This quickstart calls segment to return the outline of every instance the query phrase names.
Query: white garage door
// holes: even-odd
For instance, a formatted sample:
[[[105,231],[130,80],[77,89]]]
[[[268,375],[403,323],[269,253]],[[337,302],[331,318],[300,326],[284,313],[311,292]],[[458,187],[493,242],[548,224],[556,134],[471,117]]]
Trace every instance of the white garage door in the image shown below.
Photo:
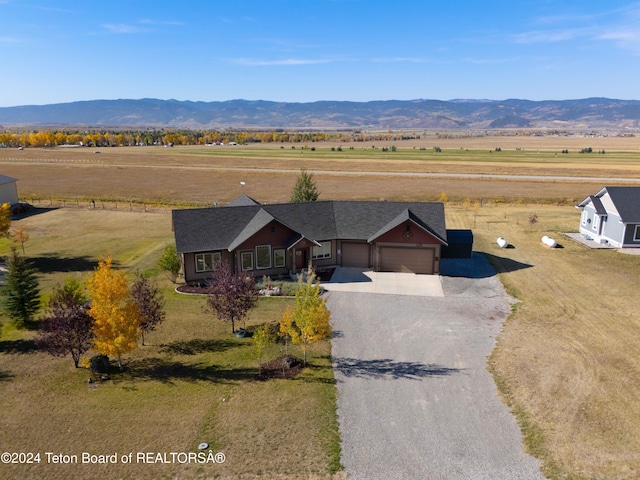
[[[369,244],[351,243],[343,242],[341,246],[342,256],[342,266],[348,267],[370,268],[369,255],[370,248]]]
[[[434,266],[434,249],[430,248],[385,247],[381,247],[380,252],[380,271],[387,272],[407,272],[425,274],[433,274]]]

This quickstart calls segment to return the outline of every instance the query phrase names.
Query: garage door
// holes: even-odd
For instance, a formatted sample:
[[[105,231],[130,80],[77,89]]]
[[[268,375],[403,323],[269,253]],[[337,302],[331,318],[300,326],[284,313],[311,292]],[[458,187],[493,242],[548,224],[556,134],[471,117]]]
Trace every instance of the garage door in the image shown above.
[[[380,271],[393,272],[408,272],[426,274],[433,274],[434,262],[434,249],[430,248],[383,247],[380,250]]]
[[[348,267],[370,268],[369,257],[370,248],[369,244],[351,243],[347,243],[343,242],[341,246],[342,254],[342,266]]]

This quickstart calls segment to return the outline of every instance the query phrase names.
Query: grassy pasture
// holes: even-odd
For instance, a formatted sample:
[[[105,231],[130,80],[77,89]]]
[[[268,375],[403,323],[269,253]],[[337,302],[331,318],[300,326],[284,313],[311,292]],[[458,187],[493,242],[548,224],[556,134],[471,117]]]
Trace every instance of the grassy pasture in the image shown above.
[[[571,207],[503,205],[483,207],[479,212],[474,232],[476,249],[485,253],[494,264],[506,289],[521,301],[507,321],[489,360],[489,367],[503,396],[520,422],[529,451],[545,461],[545,473],[552,478],[587,479],[630,479],[640,477],[640,351],[638,347],[640,324],[637,314],[640,304],[637,292],[637,280],[640,275],[640,256],[621,253],[614,250],[591,250],[564,236],[560,232],[577,231],[579,212]],[[448,226],[468,227],[472,225],[471,213],[448,208]],[[550,249],[540,242],[542,235],[551,235],[563,248]],[[502,250],[494,242],[499,235],[504,237],[516,247]],[[538,214],[539,222],[531,227],[528,216]]]
[[[68,273],[90,271],[99,256],[111,252],[123,267],[152,272],[157,255],[171,238],[169,216],[88,210],[87,199],[96,198],[170,203],[223,204],[243,192],[240,181],[247,182],[244,192],[262,201],[287,201],[299,169],[376,172],[381,175],[315,175],[322,198],[436,200],[442,191],[455,201],[469,197],[498,200],[484,202],[474,225],[472,214],[454,203],[446,208],[449,228],[474,228],[476,247],[494,262],[508,291],[521,300],[505,326],[489,362],[497,385],[521,424],[529,450],[545,461],[545,471],[553,478],[639,478],[640,353],[636,347],[638,299],[635,279],[640,272],[640,258],[611,251],[592,251],[560,236],[559,232],[577,230],[578,212],[570,205],[603,187],[601,181],[545,181],[391,177],[386,172],[453,172],[584,176],[595,175],[640,178],[639,139],[555,137],[484,137],[472,139],[429,139],[421,143],[397,142],[397,153],[368,148],[330,152],[329,146],[318,146],[315,152],[260,145],[233,149],[225,147],[111,148],[94,155],[91,149],[0,151],[2,173],[18,178],[22,197],[81,199],[81,208],[55,211],[21,220],[32,237],[26,247],[28,256],[46,257],[43,284],[47,290]],[[30,349],[30,333],[5,329],[0,356],[0,388],[3,392],[1,445],[46,449],[52,437],[60,451],[92,451],[97,437],[110,450],[192,448],[203,438],[235,459],[211,470],[187,467],[170,470],[165,466],[124,467],[107,473],[122,477],[231,476],[279,473],[323,475],[328,470],[335,441],[332,410],[307,419],[294,401],[302,391],[326,406],[335,404],[327,347],[319,351],[313,377],[290,383],[256,384],[246,380],[248,370],[256,366],[247,346],[227,335],[227,326],[205,321],[197,299],[177,298],[165,283],[171,320],[149,336],[150,346],[131,354],[132,374],[90,391],[83,382],[86,374],[74,370],[69,359],[56,360]],[[50,479],[94,474],[58,465],[47,472]],[[249,325],[278,316],[265,301]],[[9,476],[46,478],[39,469],[8,469]],[[542,235],[553,235],[565,248],[549,250],[539,242]],[[501,250],[494,244],[497,236],[505,236],[516,248]],[[221,380],[222,371],[228,363],[235,366],[232,380]],[[608,151],[605,155],[576,153],[585,146]],[[297,427],[287,423],[298,416],[313,426]],[[40,416],[42,405],[64,420]],[[445,148],[442,154],[419,150],[420,146]],[[258,168],[295,170],[291,173],[252,171]],[[532,212],[541,220],[532,227],[527,221]],[[25,428],[34,417],[43,428]],[[283,472],[282,465],[295,465],[298,470]],[[95,477],[105,477],[108,470],[95,470]],[[60,431],[60,424],[70,425],[68,433]],[[558,152],[569,147],[569,156]],[[302,441],[308,446],[293,449]],[[488,152],[499,146],[503,152]]]
[[[259,475],[325,478],[339,467],[335,396],[328,341],[316,347],[311,357],[312,366],[292,381],[254,382],[258,362],[249,339],[238,339],[230,334],[230,327],[203,312],[204,298],[176,294],[171,284],[161,275],[155,277],[166,299],[167,321],[145,337],[148,345],[123,356],[128,369],[124,374],[113,372],[111,380],[90,386],[85,382],[90,375],[87,369],[75,369],[70,358],[57,359],[35,349],[32,340],[36,332],[5,327],[0,342],[0,426],[0,451],[42,452],[42,463],[31,465],[0,465],[0,478],[252,478]],[[68,208],[50,211],[14,222],[32,234],[25,251],[44,272],[41,277],[44,294],[69,274],[85,278],[102,255],[112,254],[118,267],[152,273],[164,245],[173,239],[168,214],[132,213]],[[145,452],[196,452],[199,442],[208,442],[214,452],[224,452],[227,460],[221,465],[174,464],[46,465],[43,452],[79,455],[83,452],[99,455]],[[279,319],[290,299],[263,298],[246,323],[247,328]],[[8,241],[0,243],[0,254],[8,253]],[[282,347],[275,347],[268,355],[279,356]]]
[[[483,137],[474,139],[446,139],[452,145],[465,144],[464,148],[444,148],[441,153],[435,153],[431,142],[439,139],[399,142],[397,152],[383,152],[376,142],[340,145],[343,151],[331,151],[331,144],[315,144],[316,151],[302,150],[302,145],[263,145],[212,147],[125,147],[103,148],[96,155],[93,149],[0,149],[0,165],[3,173],[18,178],[20,195],[26,200],[45,202],[60,198],[87,202],[91,199],[117,200],[121,202],[144,202],[196,204],[225,204],[243,192],[265,201],[287,201],[300,168],[322,172],[315,175],[322,199],[339,199],[436,200],[444,190],[451,200],[461,200],[468,197],[512,201],[544,201],[575,203],[602,186],[601,177],[640,178],[640,142],[634,138],[587,138],[563,137],[561,149],[539,148],[541,138],[556,141],[557,137]],[[411,176],[412,173],[445,174],[567,176],[595,177],[593,181],[468,178]],[[576,151],[587,146],[606,149],[606,154],[581,154]],[[481,148],[485,142],[502,148],[502,152]],[[560,154],[562,147],[571,149],[569,154]],[[505,146],[510,142],[521,147]]]

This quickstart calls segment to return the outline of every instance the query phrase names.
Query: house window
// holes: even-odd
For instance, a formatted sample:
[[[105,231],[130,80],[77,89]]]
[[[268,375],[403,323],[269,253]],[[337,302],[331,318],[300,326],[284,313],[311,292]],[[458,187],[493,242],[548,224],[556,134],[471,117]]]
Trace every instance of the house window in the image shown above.
[[[584,209],[582,213],[581,224],[584,226],[588,225],[587,224],[588,212],[585,210]]]
[[[640,241],[640,225],[636,225],[635,228],[634,232],[634,236],[633,240],[636,241]]]
[[[275,249],[274,252],[274,267],[284,267],[285,265],[285,250],[283,249]]]
[[[264,269],[271,268],[271,245],[257,245],[256,248],[256,269]]]
[[[313,246],[312,256],[314,260],[315,259],[331,258],[331,242],[321,242],[321,246]]]
[[[196,272],[212,271],[217,268],[221,261],[221,256],[219,252],[212,253],[203,253],[195,255],[196,263]]]
[[[242,271],[253,270],[253,252],[242,252],[241,255],[241,267]]]
[[[592,228],[595,232],[596,231],[598,230],[600,217],[597,215],[595,215],[593,221]]]

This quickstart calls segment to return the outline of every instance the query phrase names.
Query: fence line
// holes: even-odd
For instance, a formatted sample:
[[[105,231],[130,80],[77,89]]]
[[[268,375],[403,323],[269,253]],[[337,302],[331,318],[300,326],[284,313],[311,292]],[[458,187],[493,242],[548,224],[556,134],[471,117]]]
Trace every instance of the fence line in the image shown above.
[[[175,208],[181,208],[166,205],[162,205],[129,201],[72,199],[48,198],[33,198],[22,200],[38,208],[65,208],[88,209],[128,212],[151,213],[169,213]]]

